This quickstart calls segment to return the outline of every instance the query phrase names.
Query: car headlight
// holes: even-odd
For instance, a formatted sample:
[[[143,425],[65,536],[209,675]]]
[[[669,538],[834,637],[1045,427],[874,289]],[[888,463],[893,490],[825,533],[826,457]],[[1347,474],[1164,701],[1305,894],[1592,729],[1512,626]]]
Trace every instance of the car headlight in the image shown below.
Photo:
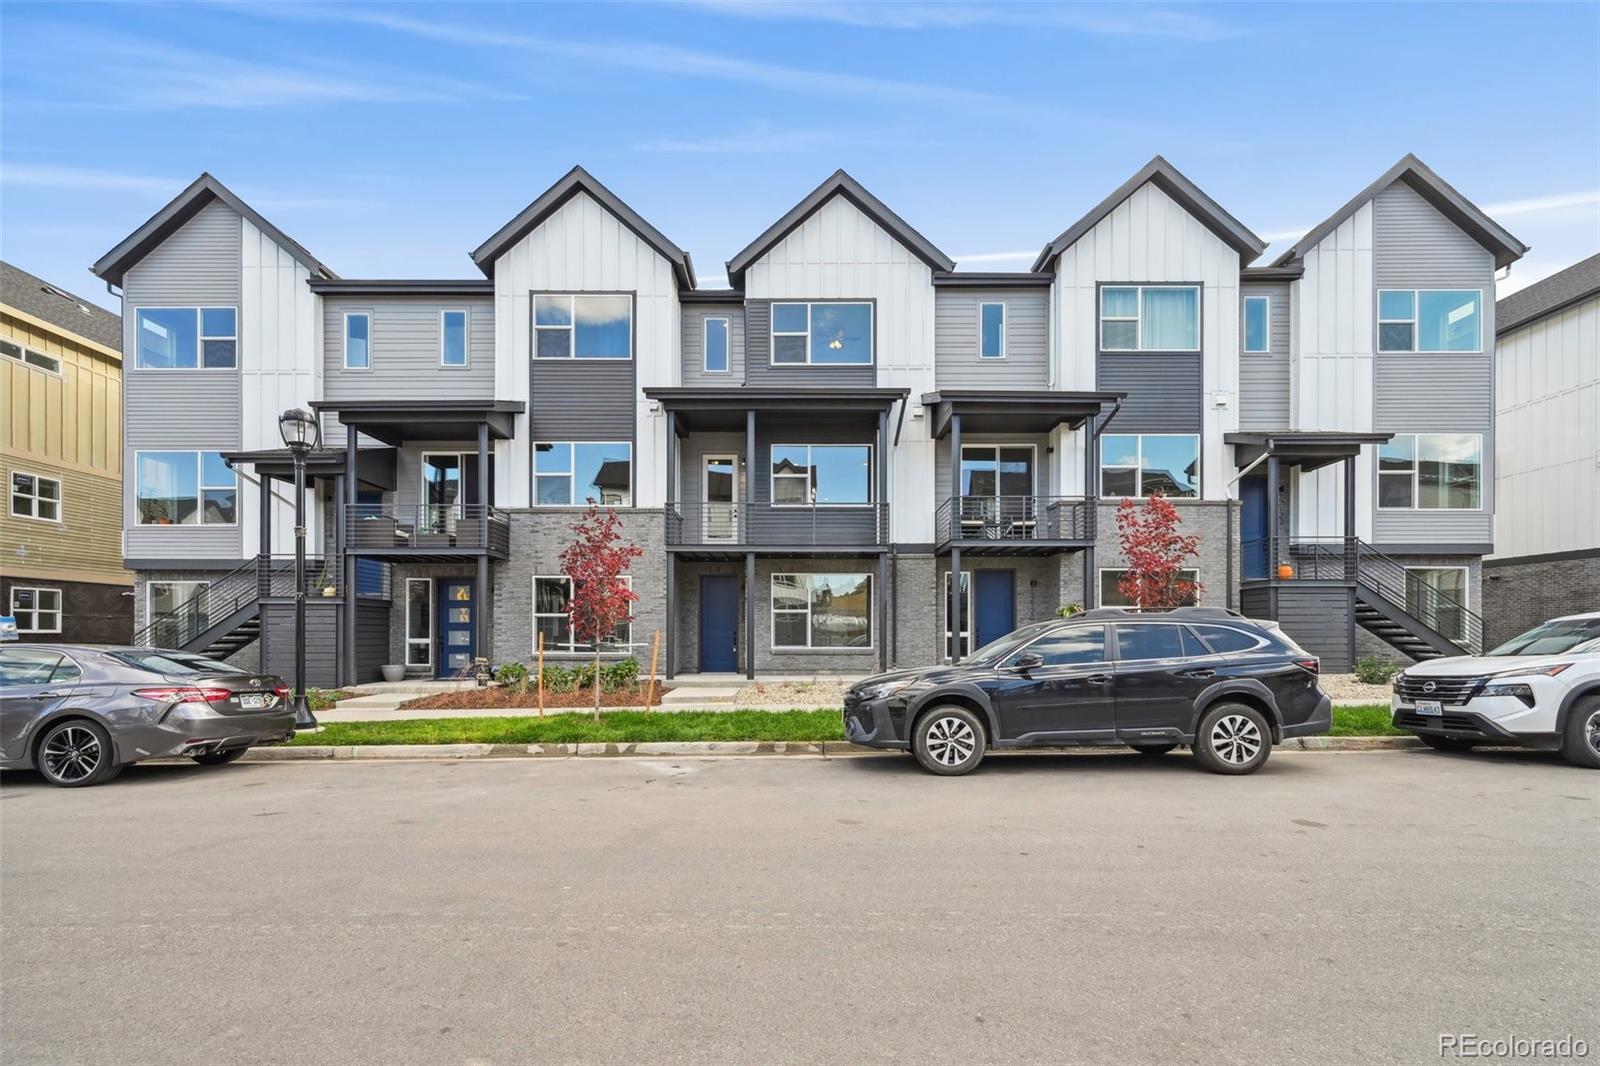
[[[893,681],[878,683],[859,690],[857,694],[859,698],[864,701],[882,699],[913,685],[911,678]]]
[[[1521,676],[1557,676],[1571,667],[1573,663],[1565,662],[1536,668],[1524,667],[1501,671],[1491,676],[1496,677]]]
[[[1535,698],[1529,685],[1522,683],[1494,683],[1486,686],[1482,691],[1481,696],[1503,696],[1514,697],[1518,699],[1530,708],[1535,707]]]

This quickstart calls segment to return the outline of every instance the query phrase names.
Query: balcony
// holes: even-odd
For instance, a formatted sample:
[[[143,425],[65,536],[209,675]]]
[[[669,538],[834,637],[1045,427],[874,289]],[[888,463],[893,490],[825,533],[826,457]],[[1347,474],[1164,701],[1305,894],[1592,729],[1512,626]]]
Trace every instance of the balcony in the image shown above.
[[[940,502],[936,512],[936,542],[941,547],[953,545],[970,554],[1044,554],[1055,550],[1092,544],[1095,537],[1095,499],[1080,497],[1023,495],[954,496]]]
[[[889,544],[889,513],[888,504],[844,505],[775,505],[767,503],[683,501],[668,505],[665,538],[669,547],[736,553],[752,549],[783,551],[821,549],[871,551]]]
[[[419,505],[406,507],[372,504],[346,506],[345,550],[359,555],[419,561],[431,557],[441,559],[486,555],[499,559],[509,558],[510,520],[504,511],[478,504]]]

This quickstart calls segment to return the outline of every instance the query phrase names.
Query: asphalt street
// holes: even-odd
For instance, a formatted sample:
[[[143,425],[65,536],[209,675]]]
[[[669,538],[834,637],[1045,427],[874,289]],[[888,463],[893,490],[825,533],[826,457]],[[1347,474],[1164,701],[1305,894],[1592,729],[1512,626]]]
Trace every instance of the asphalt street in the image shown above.
[[[927,777],[907,757],[532,760],[135,766],[106,787],[66,791],[11,773],[0,786],[0,1056],[6,1063],[246,1063],[817,1062],[1349,1063],[1437,1061],[1440,1033],[1582,1038],[1600,1056],[1593,990],[1600,981],[1600,776],[1540,754],[1278,753],[1261,774],[1233,779],[1200,772],[1186,754],[1001,757],[964,780]]]

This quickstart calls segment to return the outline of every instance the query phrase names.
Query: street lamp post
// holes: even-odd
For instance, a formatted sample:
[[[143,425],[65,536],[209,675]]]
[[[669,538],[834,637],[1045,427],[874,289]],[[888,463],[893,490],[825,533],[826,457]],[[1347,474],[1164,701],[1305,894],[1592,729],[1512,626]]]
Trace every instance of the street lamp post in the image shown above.
[[[284,412],[279,420],[282,439],[292,454],[294,467],[295,572],[295,668],[293,700],[296,730],[315,730],[318,724],[310,708],[305,687],[306,661],[306,532],[304,512],[305,471],[307,454],[320,445],[321,434],[317,418],[303,409],[296,408]]]

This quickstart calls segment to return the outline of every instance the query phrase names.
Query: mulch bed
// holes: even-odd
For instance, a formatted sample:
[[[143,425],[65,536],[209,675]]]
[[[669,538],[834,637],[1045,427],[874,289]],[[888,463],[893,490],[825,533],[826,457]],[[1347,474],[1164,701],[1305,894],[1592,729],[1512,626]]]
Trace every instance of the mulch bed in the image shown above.
[[[530,687],[524,693],[512,688],[499,686],[482,689],[465,689],[430,694],[400,703],[401,709],[538,709],[538,691]],[[545,709],[593,708],[594,704],[593,689],[586,688],[571,692],[558,693],[546,690],[544,700]],[[608,708],[644,706],[645,687],[638,688],[601,693],[601,707]],[[672,690],[659,684],[655,687],[654,704],[659,707],[662,694]]]

